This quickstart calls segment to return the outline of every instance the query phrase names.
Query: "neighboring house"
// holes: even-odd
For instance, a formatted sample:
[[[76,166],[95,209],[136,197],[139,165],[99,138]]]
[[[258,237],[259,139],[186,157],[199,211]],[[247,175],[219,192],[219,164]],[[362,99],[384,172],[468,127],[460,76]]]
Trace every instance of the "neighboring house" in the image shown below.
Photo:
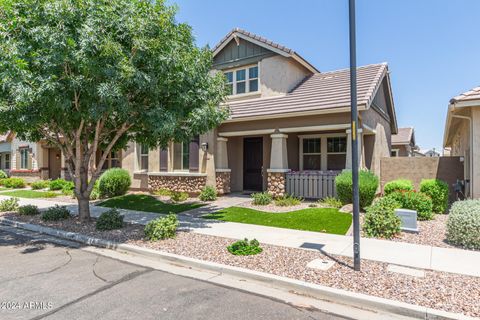
[[[427,150],[422,150],[421,153],[424,154],[425,157],[440,157],[440,153],[435,150],[435,148]]]
[[[0,134],[0,170],[4,171],[8,175],[10,174],[11,164],[11,144],[13,136],[14,135],[9,132],[8,132],[4,134]]]
[[[398,128],[398,133],[392,134],[391,153],[391,157],[409,157],[416,156],[418,151],[415,142],[415,135],[413,127],[407,127],[403,128]],[[422,156],[419,153],[418,156]]]
[[[234,28],[213,50],[213,72],[223,72],[228,82],[231,94],[226,102],[230,109],[230,117],[217,128],[206,134],[195,137],[188,143],[170,143],[166,149],[149,149],[131,142],[126,149],[112,156],[106,167],[122,167],[131,172],[133,180],[132,188],[155,189],[163,188],[196,193],[206,185],[216,186],[219,193],[266,190],[278,196],[286,191],[292,192],[292,179],[306,186],[304,190],[315,193],[319,184],[307,186],[304,173],[313,176],[328,177],[330,194],[334,176],[344,169],[351,168],[350,105],[349,69],[326,72],[321,72],[294,51],[246,31]],[[359,159],[361,167],[369,169],[379,175],[381,158],[390,156],[391,135],[397,133],[396,118],[387,63],[358,67]]]
[[[464,174],[466,181],[465,189],[468,197],[480,198],[480,87],[476,87],[451,99],[448,108],[444,134],[444,148],[450,148],[450,155],[464,157]]]

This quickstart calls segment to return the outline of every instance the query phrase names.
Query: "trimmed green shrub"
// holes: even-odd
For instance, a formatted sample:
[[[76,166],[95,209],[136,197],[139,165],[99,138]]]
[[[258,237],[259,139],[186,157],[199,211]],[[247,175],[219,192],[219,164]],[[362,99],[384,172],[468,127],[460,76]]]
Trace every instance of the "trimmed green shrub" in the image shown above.
[[[55,207],[52,207],[46,210],[41,216],[42,220],[49,221],[57,221],[67,219],[70,217],[70,211],[64,206],[55,205]]]
[[[432,210],[432,199],[428,196],[420,192],[410,191],[398,191],[392,193],[388,196],[394,199],[401,204],[401,208],[413,210],[417,211],[417,220],[430,220],[433,218],[434,214]]]
[[[20,206],[18,209],[18,213],[21,215],[27,215],[31,216],[34,215],[38,215],[40,212],[37,206],[33,205],[23,205],[25,206]]]
[[[144,230],[145,236],[147,240],[154,241],[161,240],[169,238],[174,238],[176,233],[177,228],[179,224],[177,217],[174,213],[170,213],[168,216],[155,219],[151,221],[145,226]]]
[[[384,189],[384,194],[387,195],[391,194],[392,192],[401,191],[413,191],[414,187],[412,181],[405,179],[398,179],[389,182],[385,184]]]
[[[14,197],[0,201],[0,212],[4,212],[15,211],[17,210],[19,206],[18,201],[19,203],[19,199]]]
[[[448,207],[448,203],[449,189],[448,184],[441,180],[437,179],[425,179],[421,181],[420,187],[420,191],[425,194],[429,196],[432,200],[433,208],[434,213],[446,213]]]
[[[64,180],[66,179],[58,178],[60,179],[56,179],[49,182],[49,189],[53,191],[60,190],[64,187],[64,185],[68,184],[68,181]]]
[[[233,243],[227,247],[227,249],[231,254],[236,255],[243,255],[241,256],[249,255],[253,255],[261,253],[263,250],[260,246],[258,240],[254,239],[250,241],[246,238],[244,240],[240,240]]]
[[[26,185],[25,180],[21,178],[7,178],[2,180],[3,187],[16,189],[19,188],[24,188]]]
[[[337,209],[342,207],[342,202],[338,199],[334,197],[327,197],[318,201],[318,203],[322,204],[322,205],[334,208],[338,208]]]
[[[302,198],[296,197],[292,195],[286,194],[285,195],[281,197],[277,197],[274,201],[276,206],[281,206],[285,207],[299,205],[303,200]]]
[[[251,194],[252,202],[253,205],[267,205],[271,203],[273,199],[271,195],[267,192],[263,192],[259,193],[255,193]]]
[[[49,187],[50,181],[46,180],[37,180],[39,181],[32,182],[30,186],[31,186],[32,189],[35,190],[45,189]]]
[[[374,175],[374,174],[367,170],[360,170],[359,173],[359,200],[361,208],[365,208],[371,205],[376,193],[378,186],[378,177]],[[347,204],[352,203],[352,172],[349,170],[345,170],[337,176],[335,180],[336,188],[338,197],[342,204]]]
[[[199,199],[202,201],[215,201],[217,198],[217,193],[215,188],[211,186],[207,186],[203,188],[199,196]]]
[[[69,196],[74,196],[74,191],[75,185],[74,187],[74,182],[70,181],[67,181],[62,188],[62,194]]]
[[[383,197],[374,202],[371,206],[367,208],[362,229],[367,237],[379,237],[389,239],[400,233],[401,221],[399,217],[395,215],[395,209],[400,208],[401,204],[392,197]]]
[[[182,202],[188,199],[189,195],[188,193],[184,192],[175,191],[171,193],[171,200],[175,202]]]
[[[116,208],[114,208],[102,213],[96,221],[96,229],[99,230],[103,231],[119,229],[123,228],[123,224],[124,218]]]
[[[43,192],[43,197],[46,198],[53,198],[58,196],[59,194],[52,191],[45,191],[47,192]]]
[[[0,179],[4,179],[8,178],[8,175],[2,170],[0,170]]]
[[[470,249],[480,249],[480,200],[466,200],[462,201],[458,201],[454,202],[449,212],[446,228],[446,238],[450,243]]]
[[[119,168],[114,168],[106,170],[98,179],[99,183],[99,192],[100,198],[108,198],[112,197],[119,196],[126,194],[131,185],[131,178],[127,170]]]
[[[155,191],[154,192],[155,195],[164,196],[171,196],[173,192],[171,190],[164,188],[160,188],[162,189],[159,189]]]

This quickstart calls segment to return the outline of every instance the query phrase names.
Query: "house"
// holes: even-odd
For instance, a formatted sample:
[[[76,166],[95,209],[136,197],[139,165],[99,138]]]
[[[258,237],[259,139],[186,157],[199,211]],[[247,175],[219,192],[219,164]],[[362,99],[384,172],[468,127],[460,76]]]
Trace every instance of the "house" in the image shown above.
[[[170,143],[166,149],[149,149],[133,142],[123,151],[110,155],[105,168],[122,167],[132,173],[133,189],[156,189],[165,188],[193,193],[197,193],[206,185],[216,186],[219,193],[267,190],[274,195],[300,192],[293,187],[301,185],[302,195],[314,198],[332,194],[333,178],[342,170],[351,168],[350,95],[349,69],[321,72],[296,52],[286,47],[241,29],[233,29],[213,49],[213,72],[223,72],[230,90],[227,104],[230,110],[230,117],[217,128],[205,134],[193,138],[187,143]],[[397,133],[397,124],[387,63],[381,63],[358,67],[358,101],[359,119],[358,124],[359,162],[360,166],[379,174],[381,158],[390,156],[391,135]],[[64,161],[60,154],[60,166],[65,176]],[[47,165],[45,161],[37,166],[39,170]],[[319,193],[318,187],[330,193]]]
[[[448,108],[444,134],[443,144],[444,148],[450,148],[450,156],[463,156],[464,164],[464,171],[466,196],[476,198],[480,198],[480,102],[480,87],[476,87],[451,99]]]
[[[415,138],[414,127],[405,127],[403,128],[398,128],[398,133],[392,134],[392,138],[391,157],[409,157],[416,156],[416,152],[418,148],[416,147]]]
[[[8,133],[0,134],[0,170],[4,171],[8,175],[10,174],[11,164],[11,146],[12,136],[13,136],[11,132],[6,132]]]
[[[435,150],[435,148],[432,149],[424,150],[421,151],[424,156],[427,157],[440,157],[440,153]]]

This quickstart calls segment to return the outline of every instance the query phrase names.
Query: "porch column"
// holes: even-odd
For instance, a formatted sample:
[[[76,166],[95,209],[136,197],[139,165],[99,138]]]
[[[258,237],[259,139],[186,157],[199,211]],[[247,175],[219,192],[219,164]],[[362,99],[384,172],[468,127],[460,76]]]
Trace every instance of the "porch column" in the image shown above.
[[[272,139],[271,148],[270,163],[270,167],[267,171],[268,175],[267,187],[268,193],[275,197],[280,197],[284,195],[286,191],[285,180],[285,174],[291,170],[288,167],[288,159],[286,139],[287,139],[288,135],[277,132],[270,135]]]
[[[351,131],[349,128],[347,131],[346,129],[347,137],[347,146],[346,163],[345,168],[348,169],[352,169],[352,152],[351,135]],[[363,134],[362,129],[358,129],[357,143],[358,145],[358,155],[359,167],[362,168],[363,166]]]
[[[221,194],[230,193],[231,189],[230,185],[231,179],[231,169],[229,169],[228,160],[228,152],[227,145],[228,139],[224,137],[217,137],[216,149],[215,162],[215,168],[216,188],[218,193]]]

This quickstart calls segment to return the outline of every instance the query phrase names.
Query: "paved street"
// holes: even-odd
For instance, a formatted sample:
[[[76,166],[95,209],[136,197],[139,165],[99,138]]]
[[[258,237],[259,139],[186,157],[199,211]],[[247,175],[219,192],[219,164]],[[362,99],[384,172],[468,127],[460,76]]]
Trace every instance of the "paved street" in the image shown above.
[[[0,300],[1,304],[0,319],[159,319],[341,319],[315,310],[296,307],[241,291],[130,264],[85,251],[73,246],[61,245],[50,242],[47,237],[24,232],[20,235],[8,228],[0,227]]]

